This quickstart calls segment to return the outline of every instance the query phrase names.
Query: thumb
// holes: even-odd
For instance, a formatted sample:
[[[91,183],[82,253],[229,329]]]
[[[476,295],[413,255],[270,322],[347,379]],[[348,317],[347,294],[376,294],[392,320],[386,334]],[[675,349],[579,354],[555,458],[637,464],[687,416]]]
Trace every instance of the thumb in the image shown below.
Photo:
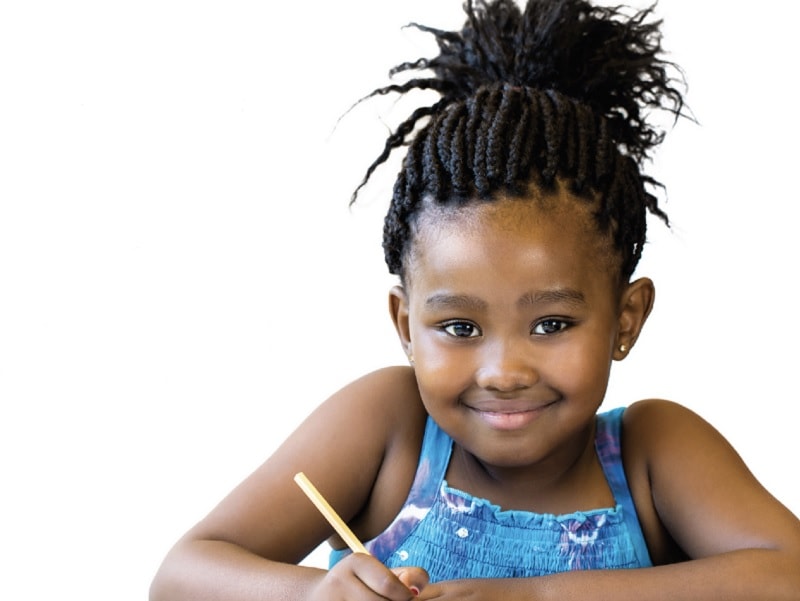
[[[401,582],[416,596],[420,593],[425,586],[429,583],[429,575],[423,568],[417,567],[405,567],[403,568],[393,568],[392,570]]]

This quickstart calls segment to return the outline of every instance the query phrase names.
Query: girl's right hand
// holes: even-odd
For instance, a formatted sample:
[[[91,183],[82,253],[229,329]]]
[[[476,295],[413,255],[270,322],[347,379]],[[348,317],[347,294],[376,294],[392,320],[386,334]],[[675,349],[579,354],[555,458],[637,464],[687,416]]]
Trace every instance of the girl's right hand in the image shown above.
[[[331,568],[315,588],[312,598],[316,601],[368,601],[372,600],[413,601],[428,582],[428,574],[424,569],[412,567],[390,570],[374,557],[361,553],[354,553],[344,558]]]

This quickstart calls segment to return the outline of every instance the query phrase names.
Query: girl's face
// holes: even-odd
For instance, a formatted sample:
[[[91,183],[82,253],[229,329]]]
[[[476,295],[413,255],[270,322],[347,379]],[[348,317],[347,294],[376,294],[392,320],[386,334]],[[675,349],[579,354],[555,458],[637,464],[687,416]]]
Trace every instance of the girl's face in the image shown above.
[[[618,347],[623,342],[630,348],[652,303],[652,285],[647,279],[619,288],[618,264],[607,240],[596,231],[589,204],[561,194],[552,207],[543,209],[530,200],[508,199],[476,204],[452,214],[426,213],[421,215],[407,267],[407,289],[395,288],[392,293],[393,316],[405,348],[413,359],[421,397],[430,415],[458,444],[489,467],[523,467],[563,453],[573,457],[580,438],[584,444],[607,387],[611,360],[623,356]]]

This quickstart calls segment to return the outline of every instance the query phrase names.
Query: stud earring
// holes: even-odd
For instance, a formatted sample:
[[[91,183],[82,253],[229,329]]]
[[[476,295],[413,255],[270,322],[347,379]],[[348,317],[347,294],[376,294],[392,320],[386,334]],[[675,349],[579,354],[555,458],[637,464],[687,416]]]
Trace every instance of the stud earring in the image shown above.
[[[408,357],[409,364],[413,367],[415,364],[413,354],[409,354]]]
[[[623,344],[620,344],[618,348],[621,353],[626,353],[629,349],[629,348],[626,344],[622,343]]]

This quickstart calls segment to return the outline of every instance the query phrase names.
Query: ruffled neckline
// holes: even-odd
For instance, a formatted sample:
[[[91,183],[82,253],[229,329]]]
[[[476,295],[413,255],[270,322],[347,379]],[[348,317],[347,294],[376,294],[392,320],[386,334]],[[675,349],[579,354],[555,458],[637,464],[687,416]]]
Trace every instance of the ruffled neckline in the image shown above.
[[[489,519],[500,524],[506,524],[520,526],[540,527],[550,525],[557,525],[569,522],[581,524],[588,521],[596,523],[598,518],[602,516],[611,523],[617,523],[623,521],[623,508],[619,503],[614,507],[607,507],[575,512],[564,514],[538,513],[524,510],[504,509],[484,498],[474,496],[462,490],[449,486],[446,480],[443,480],[440,489],[440,497],[452,510],[473,515],[481,519]]]

